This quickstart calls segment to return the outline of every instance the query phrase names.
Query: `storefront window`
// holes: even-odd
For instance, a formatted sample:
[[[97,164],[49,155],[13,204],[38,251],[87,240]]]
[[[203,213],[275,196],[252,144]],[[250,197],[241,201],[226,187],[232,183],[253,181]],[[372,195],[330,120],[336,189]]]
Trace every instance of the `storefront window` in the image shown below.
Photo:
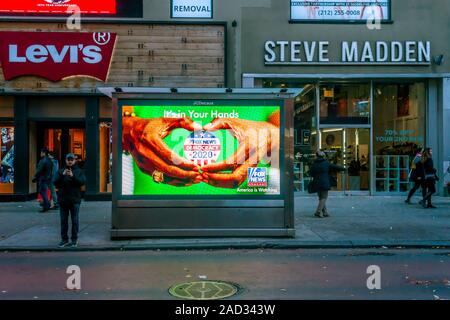
[[[339,84],[333,84],[329,85],[320,85],[320,121],[321,125],[326,125],[345,124],[349,125],[356,124],[366,125],[370,124],[370,84],[347,84],[343,85]]]
[[[13,118],[14,116],[14,97],[8,96],[0,96],[0,118]]]
[[[0,169],[0,194],[12,194],[14,191],[14,128],[12,124],[4,123],[0,123],[0,160],[1,164]]]
[[[408,175],[410,168],[410,164],[417,151],[424,147],[425,141],[425,121],[426,99],[426,91],[424,83],[419,82],[417,83],[395,84],[377,84],[374,88],[374,153],[376,188],[376,192],[406,192],[409,187]]]
[[[338,173],[333,171],[332,176],[332,191],[338,191],[350,192],[359,191],[367,192],[370,188],[370,180],[369,169],[370,165],[369,161],[370,157],[370,128],[328,128],[321,130],[321,148],[326,154],[329,161],[334,164],[347,168],[347,170]]]
[[[77,158],[77,164],[80,168],[84,168],[86,158],[85,139],[85,130],[77,128],[71,129],[65,127],[63,128],[56,128],[52,129],[46,128],[43,130],[44,134],[43,147],[48,148],[60,165],[64,165],[66,154],[73,153]]]
[[[101,122],[99,126],[100,148],[100,154],[99,158],[100,164],[100,189],[99,191],[103,193],[108,192],[108,193],[112,192],[112,122]]]
[[[307,190],[308,185],[311,180],[310,172],[310,168],[314,160],[318,137],[316,125],[315,90],[315,86],[311,85],[305,87],[304,90],[300,96],[296,98],[295,105],[295,120],[294,124],[295,128],[295,141],[294,180],[294,185],[295,191],[299,191],[303,192]]]
[[[49,151],[52,152],[53,156],[58,162],[61,166],[62,160],[64,160],[64,153],[63,155],[62,140],[62,129],[45,129],[44,132],[44,147],[48,148]]]
[[[312,179],[310,175],[310,169],[315,158],[315,153],[318,147],[319,134],[317,129],[316,100],[316,86],[314,85],[286,79],[263,79],[262,84],[263,88],[302,88],[301,94],[295,99],[294,112],[294,150],[295,154],[294,163],[294,190],[298,192],[303,192],[307,191],[308,185]]]
[[[69,140],[69,149],[77,158],[77,163],[80,168],[84,168],[86,157],[85,130],[83,129],[70,129],[69,132],[70,139]]]

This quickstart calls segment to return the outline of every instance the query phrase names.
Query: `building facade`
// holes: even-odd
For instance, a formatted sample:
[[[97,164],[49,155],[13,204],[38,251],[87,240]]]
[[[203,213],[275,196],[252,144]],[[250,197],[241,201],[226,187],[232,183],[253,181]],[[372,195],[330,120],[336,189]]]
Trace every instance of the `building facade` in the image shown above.
[[[112,184],[112,123],[111,100],[98,91],[98,87],[179,87],[216,88],[225,86],[225,48],[226,25],[221,22],[190,22],[166,20],[150,21],[142,16],[142,4],[140,14],[132,13],[142,17],[105,17],[89,16],[81,20],[81,29],[68,29],[66,17],[52,16],[4,16],[0,22],[0,33],[2,70],[0,77],[0,113],[2,176],[0,187],[0,199],[4,201],[33,199],[36,194],[36,185],[32,181],[41,148],[47,147],[61,164],[66,153],[73,152],[89,178],[85,187],[85,199],[110,199]]]
[[[31,182],[41,147],[48,146],[59,160],[68,151],[78,155],[89,178],[85,195],[86,199],[108,199],[113,181],[111,173],[111,101],[97,90],[102,87],[185,87],[303,88],[303,94],[296,100],[295,117],[295,190],[304,193],[310,180],[309,169],[315,149],[325,149],[331,161],[348,166],[348,172],[337,176],[335,191],[351,194],[403,194],[409,187],[408,176],[412,155],[425,146],[433,148],[436,167],[441,178],[450,163],[450,100],[449,27],[450,2],[443,0],[434,0],[432,4],[419,0],[392,0],[364,1],[369,5],[324,7],[319,3],[311,7],[301,1],[279,0],[192,0],[188,6],[185,1],[133,0],[128,6],[117,0],[115,14],[90,11],[82,16],[81,29],[69,29],[66,16],[52,12],[14,13],[1,9],[0,30],[6,32],[2,36],[2,71],[0,77],[0,117],[2,172],[0,186],[0,200],[31,199],[36,193],[35,185]],[[86,68],[86,64],[95,60],[97,50],[76,53],[75,43],[76,33],[90,33],[96,43],[86,42],[85,46],[99,46],[105,35],[118,36],[110,53],[106,51],[107,71],[104,79],[99,74],[91,75],[86,73],[101,71],[96,68]],[[9,68],[3,48],[7,48],[9,60],[30,62],[48,58],[48,67],[43,70]],[[28,32],[24,40],[15,36],[14,32]],[[45,35],[45,43],[29,42]],[[444,194],[444,185],[439,183],[439,193]],[[60,34],[65,32],[68,40],[61,39]]]
[[[417,151],[424,147],[433,147],[436,167],[441,177],[449,166],[450,155],[448,125],[449,118],[448,81],[450,66],[446,60],[448,50],[449,22],[446,18],[450,11],[449,2],[435,1],[432,6],[421,1],[366,1],[369,6],[335,7],[312,6],[307,9],[291,6],[291,1],[271,1],[270,7],[246,10],[242,21],[243,37],[248,40],[242,42],[242,75],[243,87],[305,87],[304,94],[298,100],[296,110],[296,155],[294,171],[296,191],[304,192],[310,180],[309,169],[316,149],[321,148],[327,152],[329,159],[348,168],[348,172],[337,176],[336,191],[352,194],[404,194],[410,186],[408,175],[412,158]],[[362,14],[347,20],[338,15],[345,14],[350,15],[358,12]],[[372,16],[362,15],[370,9],[374,12]],[[439,188],[442,194],[445,188],[441,182]]]

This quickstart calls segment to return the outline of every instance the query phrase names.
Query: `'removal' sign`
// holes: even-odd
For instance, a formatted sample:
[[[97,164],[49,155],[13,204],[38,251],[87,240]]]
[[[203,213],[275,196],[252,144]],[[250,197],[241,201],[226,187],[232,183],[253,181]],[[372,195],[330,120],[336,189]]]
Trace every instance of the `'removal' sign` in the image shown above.
[[[39,76],[55,82],[71,77],[80,76],[91,77],[106,82],[111,62],[117,35],[112,33],[100,32],[96,33],[80,32],[0,32],[0,60],[5,80],[10,80],[22,76]]]

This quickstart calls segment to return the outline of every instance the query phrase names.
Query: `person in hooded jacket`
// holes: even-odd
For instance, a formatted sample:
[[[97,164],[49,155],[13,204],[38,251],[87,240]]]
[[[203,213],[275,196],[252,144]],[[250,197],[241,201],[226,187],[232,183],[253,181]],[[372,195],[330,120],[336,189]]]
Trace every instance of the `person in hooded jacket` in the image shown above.
[[[312,166],[311,171],[311,175],[313,178],[312,182],[314,191],[318,193],[319,203],[316,211],[314,215],[321,218],[325,217],[329,217],[329,213],[327,209],[326,204],[328,197],[328,193],[332,186],[332,178],[331,173],[341,171],[345,171],[345,168],[331,163],[326,159],[326,155],[323,151],[319,150],[316,154],[317,157]]]
[[[86,183],[86,178],[82,170],[76,165],[76,158],[74,154],[69,153],[66,157],[66,163],[64,167],[60,169],[54,183],[58,190],[58,199],[60,208],[61,230],[61,241],[58,247],[67,247],[65,246],[78,247],[79,216],[79,212],[82,194],[81,193],[81,187]],[[71,217],[72,226],[71,231],[71,243],[69,243],[68,230],[68,223],[69,214]]]

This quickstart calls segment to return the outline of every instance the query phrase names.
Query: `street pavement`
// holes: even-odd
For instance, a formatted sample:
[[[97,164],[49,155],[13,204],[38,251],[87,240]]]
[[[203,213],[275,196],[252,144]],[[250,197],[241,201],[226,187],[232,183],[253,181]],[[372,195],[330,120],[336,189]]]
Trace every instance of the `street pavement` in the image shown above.
[[[413,198],[413,205],[405,205],[403,197],[390,197],[334,196],[329,199],[328,206],[332,217],[321,219],[313,216],[317,200],[313,197],[295,197],[295,215],[296,237],[284,239],[274,238],[235,238],[137,239],[122,241],[111,241],[109,234],[111,223],[111,202],[83,202],[81,209],[81,224],[79,238],[80,247],[76,250],[166,249],[178,249],[275,248],[341,248],[364,247],[450,247],[450,198],[436,197],[433,202],[439,209],[423,209],[418,204],[419,198]],[[0,203],[0,251],[29,250],[54,250],[59,240],[59,212],[38,213],[38,204],[34,201],[23,203]]]
[[[250,300],[318,299],[322,300],[337,299],[351,300],[358,299],[450,300],[450,251],[434,249],[290,249],[283,250],[245,249],[241,250],[161,251],[42,252],[0,252],[0,300],[19,299],[41,300],[46,299],[80,299],[84,300],[107,299],[176,299],[169,295],[168,288],[176,284],[186,282],[212,280],[230,281],[240,287],[239,293],[228,300]],[[65,272],[71,264],[80,267],[80,290],[68,290],[66,286],[69,275]],[[378,266],[380,271],[380,289],[369,290],[366,282],[370,276],[367,272],[368,266]]]

